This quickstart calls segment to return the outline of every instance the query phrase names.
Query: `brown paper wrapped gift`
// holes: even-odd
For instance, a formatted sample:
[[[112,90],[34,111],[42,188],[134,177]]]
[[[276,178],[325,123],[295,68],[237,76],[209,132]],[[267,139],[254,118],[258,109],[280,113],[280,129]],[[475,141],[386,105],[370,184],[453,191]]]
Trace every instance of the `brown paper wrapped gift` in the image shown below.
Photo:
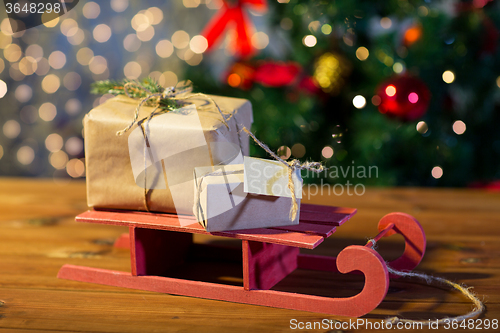
[[[177,111],[159,114],[147,119],[156,108],[142,105],[139,113],[138,122],[123,135],[115,134],[128,126],[134,117],[139,101],[125,96],[117,96],[105,102],[89,112],[84,120],[87,192],[88,206],[96,208],[143,210],[193,215],[194,189],[193,171],[195,167],[213,165],[242,163],[242,155],[248,155],[249,145],[248,136],[240,129],[244,126],[250,128],[253,121],[251,105],[249,101],[243,99],[214,96],[199,96],[185,100],[188,105]],[[227,122],[226,126],[213,101],[219,106]]]

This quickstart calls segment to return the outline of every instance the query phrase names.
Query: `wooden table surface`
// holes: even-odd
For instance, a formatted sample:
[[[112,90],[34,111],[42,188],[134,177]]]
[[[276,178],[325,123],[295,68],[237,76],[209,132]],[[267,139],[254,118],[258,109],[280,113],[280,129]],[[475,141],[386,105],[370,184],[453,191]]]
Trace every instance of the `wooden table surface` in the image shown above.
[[[8,332],[33,332],[38,331],[61,332],[207,332],[261,331],[265,332],[300,331],[291,329],[291,319],[305,324],[325,319],[348,322],[350,318],[162,294],[56,279],[60,267],[65,263],[102,268],[130,271],[129,250],[112,247],[114,240],[128,230],[122,227],[74,223],[74,216],[86,210],[85,184],[82,180],[63,183],[50,180],[0,178],[0,330]],[[358,213],[312,253],[334,255],[350,244],[364,245],[369,237],[375,236],[378,220],[387,213],[397,211],[409,213],[418,219],[426,232],[428,242],[426,255],[417,270],[445,278],[474,287],[474,291],[485,301],[488,310],[481,320],[500,320],[500,193],[466,189],[368,188],[363,196],[312,196],[308,201],[306,193],[304,202],[327,205],[358,208]],[[391,281],[389,293],[380,306],[362,318],[374,323],[380,323],[385,317],[397,315],[406,318],[427,320],[463,314],[471,310],[472,304],[461,295],[444,287],[430,286],[416,280],[400,279]],[[355,295],[363,287],[363,278],[357,276],[298,270],[279,284],[276,288],[338,297]],[[380,243],[378,250],[386,260],[402,254],[402,240],[395,236]],[[206,243],[220,243],[226,241],[209,236],[199,236],[195,241]],[[314,332],[331,330],[322,328]]]

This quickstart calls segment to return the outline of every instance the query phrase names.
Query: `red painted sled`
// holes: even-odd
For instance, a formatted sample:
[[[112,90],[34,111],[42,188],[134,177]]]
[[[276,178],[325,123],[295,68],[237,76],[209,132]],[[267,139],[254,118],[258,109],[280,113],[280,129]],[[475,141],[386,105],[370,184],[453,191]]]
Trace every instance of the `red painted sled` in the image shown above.
[[[345,316],[359,317],[375,309],[387,294],[390,274],[382,257],[371,248],[371,241],[365,246],[351,245],[342,250],[337,258],[299,253],[300,248],[313,249],[334,233],[336,229],[356,213],[356,209],[301,204],[300,223],[294,226],[208,233],[193,219],[193,224],[184,227],[180,226],[176,215],[140,212],[91,210],[77,216],[75,221],[129,226],[129,237],[119,239],[116,246],[125,247],[124,242],[129,238],[131,257],[131,273],[64,264],[58,274],[58,278],[122,287],[210,299]],[[168,270],[174,270],[185,261],[196,246],[193,242],[193,234],[208,234],[238,239],[242,241],[243,286],[239,286],[161,276]],[[352,297],[334,298],[270,290],[279,282],[297,268],[322,271],[346,273],[359,271],[365,275],[365,285],[360,293]],[[378,225],[379,233],[374,240],[397,233],[405,238],[405,250],[401,257],[389,263],[393,269],[408,271],[416,267],[424,255],[426,244],[425,233],[416,219],[404,213],[392,213],[383,217]],[[226,252],[219,250],[219,254]]]

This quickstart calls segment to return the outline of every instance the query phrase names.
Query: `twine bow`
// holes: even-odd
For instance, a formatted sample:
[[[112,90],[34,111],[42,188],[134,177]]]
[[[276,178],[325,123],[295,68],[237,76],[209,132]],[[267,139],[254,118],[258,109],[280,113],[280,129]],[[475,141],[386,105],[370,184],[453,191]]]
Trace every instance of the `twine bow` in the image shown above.
[[[128,97],[133,98],[133,96],[129,93],[129,89],[134,89],[144,91],[147,96],[141,100],[136,109],[132,122],[125,128],[116,133],[119,137],[132,128],[137,122],[141,107],[151,100],[155,100],[154,103],[155,108],[148,118],[148,122],[155,115],[161,113],[168,112],[180,107],[179,102],[198,97],[202,97],[211,102],[217,109],[222,119],[223,124],[230,130],[230,128],[223,113],[217,103],[210,97],[202,93],[196,93],[192,94],[193,86],[192,81],[180,81],[177,85],[165,88],[163,92],[157,93],[153,93],[145,87],[138,85],[135,81],[127,82],[124,86],[124,92]],[[170,104],[167,109],[162,109],[160,113],[156,111],[160,108],[162,104],[162,100],[166,100]]]
[[[294,221],[296,218],[298,210],[298,205],[295,190],[295,185],[292,177],[294,172],[297,170],[306,170],[314,172],[319,174],[325,170],[324,166],[319,162],[307,162],[301,163],[299,160],[295,159],[291,161],[285,161],[275,153],[265,144],[256,138],[254,134],[247,129],[248,128],[243,127],[242,130],[246,133],[262,148],[276,160],[280,162],[288,168],[288,187],[291,193],[292,202],[289,217],[291,221]]]

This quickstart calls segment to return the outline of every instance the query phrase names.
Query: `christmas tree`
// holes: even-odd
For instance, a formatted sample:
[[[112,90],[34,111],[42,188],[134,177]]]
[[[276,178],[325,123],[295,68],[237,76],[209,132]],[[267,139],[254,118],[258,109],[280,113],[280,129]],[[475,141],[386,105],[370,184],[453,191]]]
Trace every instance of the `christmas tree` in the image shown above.
[[[249,98],[253,104],[256,122],[254,128],[256,135],[276,150],[281,146],[285,156],[316,160],[322,158],[328,166],[342,167],[345,172],[349,166],[377,166],[379,175],[362,180],[368,184],[464,186],[474,181],[487,181],[500,177],[500,133],[496,130],[500,119],[500,61],[498,44],[500,20],[500,4],[494,1],[415,1],[397,0],[380,2],[366,1],[291,1],[269,1],[269,35],[270,45],[253,57],[235,57],[225,76],[226,85],[221,85],[219,78],[211,78],[209,66],[203,63],[187,72],[201,90]],[[330,177],[331,182],[360,178],[348,172],[337,179]],[[310,76],[319,89],[307,89],[305,82]],[[291,76],[288,81],[276,83],[272,78],[277,75],[282,77]],[[256,148],[254,154],[262,154]]]

